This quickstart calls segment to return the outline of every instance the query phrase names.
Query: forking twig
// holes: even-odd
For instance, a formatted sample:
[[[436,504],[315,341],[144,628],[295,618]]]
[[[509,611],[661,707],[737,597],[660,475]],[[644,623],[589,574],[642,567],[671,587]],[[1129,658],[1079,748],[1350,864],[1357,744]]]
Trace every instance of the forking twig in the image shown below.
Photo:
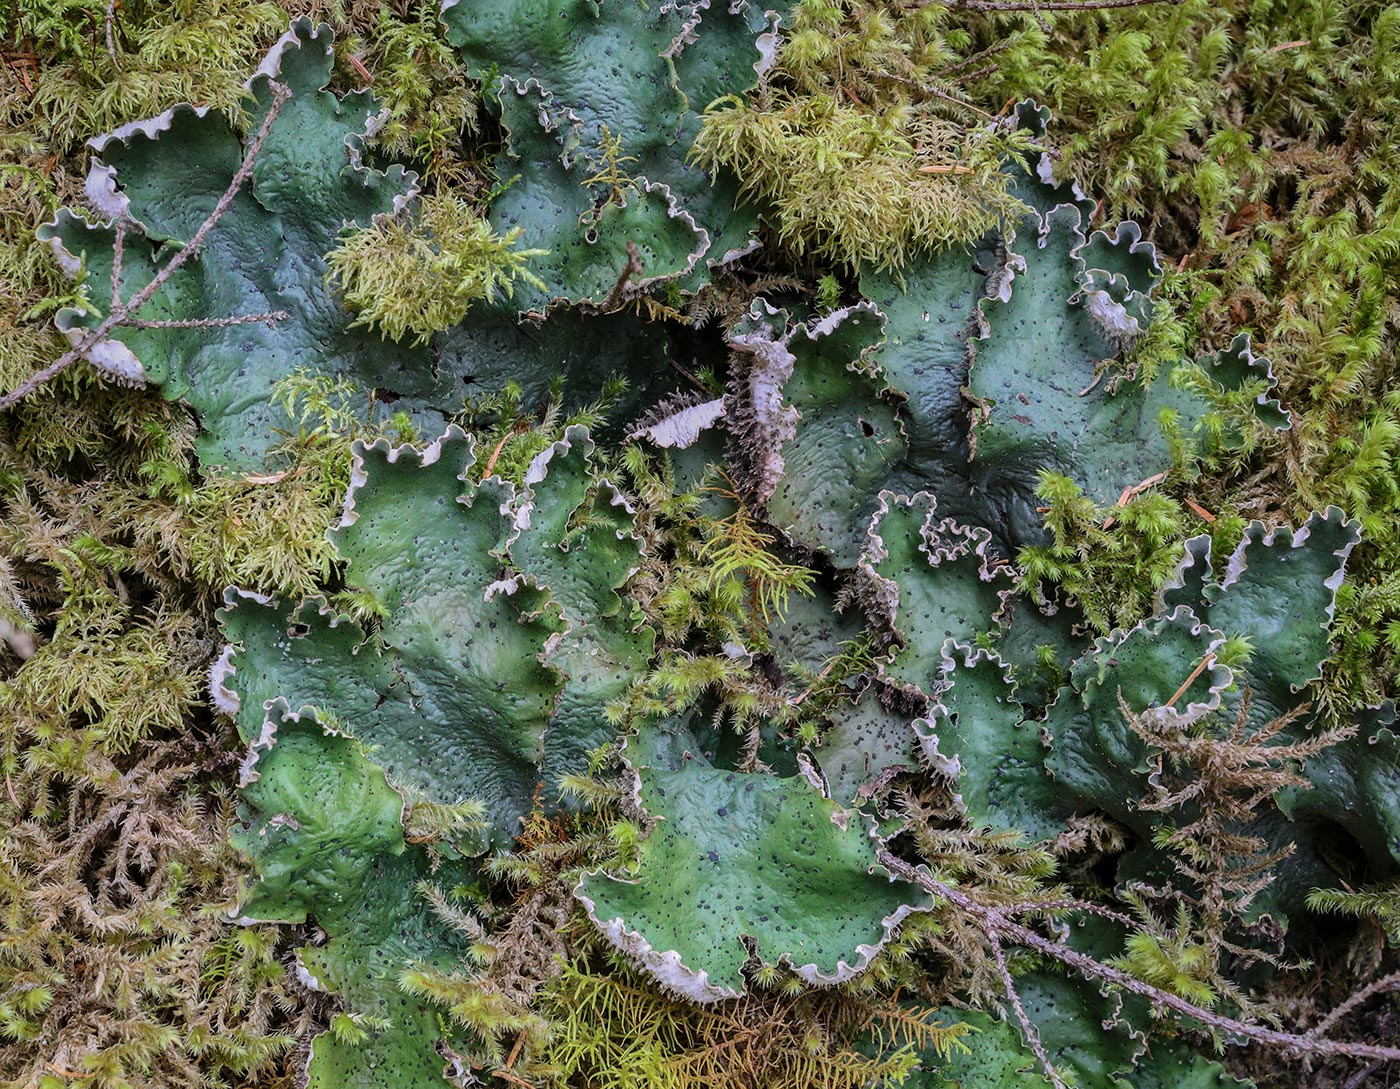
[[[994,956],[1003,939],[1034,950],[1090,978],[1101,980],[1148,1000],[1156,1007],[1169,1009],[1228,1035],[1291,1052],[1355,1057],[1386,1062],[1400,1062],[1400,1048],[1357,1042],[1331,1040],[1318,1036],[1293,1034],[1243,1022],[1205,1009],[1041,934],[1007,917],[1004,909],[990,907],[898,858],[886,848],[877,849],[877,859],[886,869],[956,907],[977,922],[992,944]],[[1052,1082],[1058,1077],[1047,1067]]]
[[[1395,972],[1373,982],[1353,995],[1338,1006],[1305,1034],[1309,1036],[1319,1036],[1332,1027],[1335,1023],[1366,1001],[1375,995],[1400,989],[1400,972]]]
[[[292,93],[286,86],[275,81],[269,81],[273,98],[268,110],[235,175],[209,215],[199,226],[190,240],[147,284],[124,303],[120,302],[120,274],[125,225],[124,215],[117,217],[113,269],[113,305],[110,313],[99,325],[81,338],[74,347],[10,392],[0,397],[0,411],[11,407],[45,384],[101,343],[114,328],[144,324],[130,319],[150,300],[180,267],[200,250],[212,230],[231,205],[237,194],[251,174],[256,159],[268,137],[273,123]],[[283,310],[271,313],[226,319],[211,319],[200,324],[235,324],[253,321],[267,321],[286,316]]]

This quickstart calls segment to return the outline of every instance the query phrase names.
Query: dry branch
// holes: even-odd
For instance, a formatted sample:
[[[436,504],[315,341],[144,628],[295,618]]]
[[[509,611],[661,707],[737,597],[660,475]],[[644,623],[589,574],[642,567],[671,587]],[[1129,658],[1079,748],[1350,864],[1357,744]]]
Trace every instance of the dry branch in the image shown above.
[[[97,327],[82,337],[74,347],[10,392],[0,397],[0,410],[8,409],[51,380],[78,360],[84,357],[117,327],[203,327],[271,320],[286,316],[285,312],[216,319],[203,319],[188,323],[143,323],[132,318],[164,285],[177,270],[201,249],[208,236],[228,209],[251,173],[257,156],[266,142],[273,123],[291,94],[287,87],[275,81],[268,82],[274,96],[267,112],[236,173],[207,218],[201,223],[190,240],[149,282],[125,303],[120,302],[120,278],[125,219],[119,215],[116,221],[113,272],[113,305],[110,313]]]
[[[1400,1060],[1400,1048],[1288,1033],[1237,1020],[1211,1011],[1051,939],[1007,917],[1004,909],[989,907],[893,855],[886,847],[877,850],[877,858],[890,872],[916,884],[970,916],[983,929],[995,953],[1001,940],[1007,939],[1048,956],[1086,976],[1112,984],[1149,1001],[1153,1005],[1193,1019],[1210,1028],[1272,1048],[1295,1053],[1354,1057],[1388,1062]]]

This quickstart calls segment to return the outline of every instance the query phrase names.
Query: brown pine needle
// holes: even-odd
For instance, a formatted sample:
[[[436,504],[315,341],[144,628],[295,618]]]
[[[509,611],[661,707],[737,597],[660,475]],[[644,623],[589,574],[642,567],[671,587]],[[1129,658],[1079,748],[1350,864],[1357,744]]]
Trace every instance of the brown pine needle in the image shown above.
[[[1190,687],[1203,672],[1214,664],[1214,653],[1209,653],[1202,660],[1167,702],[1165,706],[1174,710],[1174,703],[1185,694]]]

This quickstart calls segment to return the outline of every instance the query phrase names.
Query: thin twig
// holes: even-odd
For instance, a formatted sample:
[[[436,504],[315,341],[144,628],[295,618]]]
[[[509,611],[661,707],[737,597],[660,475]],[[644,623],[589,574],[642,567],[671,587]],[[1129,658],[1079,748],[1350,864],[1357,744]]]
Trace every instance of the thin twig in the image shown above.
[[[1366,1065],[1356,1072],[1343,1083],[1342,1089],[1358,1089],[1383,1065],[1381,1061],[1377,1060]]]
[[[928,94],[987,118],[994,121],[996,117],[979,107],[948,94],[926,82],[915,80],[889,73],[883,73],[882,77],[914,88],[923,93]]]
[[[999,70],[999,65],[993,64],[966,73],[960,76],[958,82],[970,82],[990,74],[994,73]]]
[[[1077,395],[1080,397],[1085,397],[1097,386],[1109,369],[1110,360],[1099,360],[1095,365],[1094,375],[1091,383],[1079,391]]]
[[[365,87],[373,84],[374,80],[374,76],[357,56],[350,54],[347,58],[348,62],[364,82]]]
[[[516,433],[516,429],[511,429],[504,434],[490,455],[485,465],[482,475],[483,479],[490,476],[501,453],[504,447],[511,437]]]
[[[1400,972],[1395,972],[1373,982],[1354,994],[1334,1009],[1315,1026],[1305,1034],[1309,1036],[1317,1036],[1328,1030],[1338,1021],[1358,1006],[1377,994],[1393,990],[1400,989]]]
[[[617,280],[599,308],[601,312],[608,313],[616,310],[622,305],[626,297],[628,287],[633,277],[643,274],[643,268],[638,249],[634,243],[630,241],[626,243],[627,260]]]
[[[963,60],[942,69],[932,74],[932,78],[939,79],[960,73],[972,66],[1000,53],[1011,47],[1013,40],[1009,39],[983,50],[982,50]]]
[[[709,392],[709,388],[697,378],[689,371],[680,364],[674,361],[670,361],[670,366],[680,374],[688,381],[698,389],[705,392]]]
[[[1208,523],[1215,523],[1217,517],[1189,497],[1185,497],[1184,501],[1189,508],[1199,517]]]
[[[994,116],[979,107],[959,99],[936,88],[926,85],[921,88],[926,93],[950,103],[959,106],[984,117],[995,120]]]
[[[128,319],[142,308],[182,265],[198,252],[212,230],[231,205],[240,189],[251,175],[255,161],[270,133],[272,124],[292,94],[287,87],[275,81],[270,81],[273,99],[255,137],[251,143],[237,172],[209,215],[199,226],[187,245],[180,249],[154,277],[126,303],[117,305],[97,327],[82,337],[72,349],[36,373],[18,387],[0,398],[0,411],[11,407],[45,384],[101,343],[113,329],[129,323]],[[119,218],[118,237],[122,233]]]
[[[27,94],[32,95],[35,89],[26,69],[32,69],[37,73],[38,66],[37,59],[32,53],[26,54],[8,51],[0,54],[0,58],[8,69],[23,85]]]
[[[122,324],[129,327],[152,329],[171,328],[214,328],[256,323],[265,323],[271,326],[278,321],[284,321],[290,318],[290,312],[280,310],[248,315],[206,319],[160,320],[131,319]]]
[[[814,690],[818,682],[826,677],[830,672],[835,664],[835,659],[828,663],[817,675],[812,684],[792,700],[792,706],[800,705]]]
[[[1080,911],[1110,919],[1130,929],[1136,928],[1139,924],[1127,915],[1104,906],[1074,899],[1059,899],[1061,900],[1026,901],[1005,905],[1002,910],[1019,914],[1025,912],[1038,912],[1051,913],[1067,911]]]
[[[1164,471],[1150,477],[1135,485],[1125,487],[1115,505],[1120,509],[1125,507],[1139,495],[1148,489],[1166,480],[1168,473]],[[1102,528],[1106,530],[1112,527],[1116,520],[1116,515],[1110,514],[1102,524]],[[1095,384],[1099,381],[1096,376]]]
[[[110,57],[115,65],[117,59],[114,34],[115,8],[118,0],[108,0],[105,12],[105,31],[106,47]]]
[[[109,314],[114,314],[122,308],[121,287],[125,233],[127,218],[124,206],[115,219],[115,229],[113,245],[113,259],[111,277],[111,297]]]
[[[523,1047],[527,1033],[522,1030],[518,1036],[506,1061],[504,1069],[509,1070],[513,1067]]]
[[[1008,966],[1000,940],[995,932],[988,932],[993,955],[1003,983],[1004,990],[1010,1002],[1028,1045],[1055,1089],[1067,1088],[1046,1052],[1037,1027],[1026,1014]]]
[[[947,901],[977,921],[988,936],[1007,939],[1043,954],[1075,970],[1086,977],[1102,980],[1144,998],[1157,1007],[1167,1009],[1225,1033],[1290,1052],[1349,1056],[1384,1061],[1400,1061],[1400,1048],[1293,1034],[1243,1022],[1208,1010],[1040,934],[1008,918],[1001,910],[987,906],[898,858],[885,847],[877,851],[878,861],[892,873],[918,885],[934,895]]]
[[[1122,508],[1145,491],[1166,480],[1168,473],[1163,471],[1149,477],[1137,484],[1126,487],[1121,494],[1117,502],[1117,507]]]

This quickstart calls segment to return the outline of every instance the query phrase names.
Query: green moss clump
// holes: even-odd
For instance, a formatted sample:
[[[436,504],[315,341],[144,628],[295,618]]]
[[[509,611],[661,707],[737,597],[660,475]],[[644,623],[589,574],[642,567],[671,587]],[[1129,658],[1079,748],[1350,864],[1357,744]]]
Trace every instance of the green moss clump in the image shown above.
[[[275,1080],[309,1009],[279,959],[281,936],[273,927],[231,932],[225,910],[236,902],[245,866],[226,839],[235,815],[230,783],[232,737],[212,721],[205,705],[208,663],[216,648],[211,604],[224,578],[253,574],[265,586],[309,584],[325,572],[307,559],[331,512],[318,508],[310,526],[284,522],[276,502],[232,531],[261,532],[257,548],[231,544],[224,485],[191,481],[186,411],[152,394],[104,387],[90,376],[74,372],[10,414],[0,456],[0,777],[4,777],[4,850],[0,873],[0,1078],[22,1084],[227,1084],[254,1076]],[[179,467],[187,490],[178,496],[148,479],[153,470]],[[302,505],[316,500],[299,481]],[[269,548],[275,528],[287,545]]]
[[[796,257],[811,255],[846,266],[900,267],[914,253],[972,241],[1013,221],[1021,206],[1008,192],[999,164],[1003,142],[982,134],[974,135],[938,117],[897,108],[881,115],[827,94],[774,97],[769,106],[756,105],[730,97],[712,106],[694,146],[697,159],[709,169],[725,166],[737,174],[746,195],[772,204],[779,239]]]
[[[372,226],[350,233],[327,257],[330,278],[340,291],[347,307],[359,315],[354,326],[375,326],[387,337],[400,341],[412,334],[413,343],[426,343],[434,334],[460,323],[474,302],[494,303],[499,296],[512,297],[516,279],[542,288],[544,283],[528,271],[528,261],[546,251],[514,248],[521,228],[497,236],[489,223],[467,202],[452,193],[424,197],[418,204],[412,222],[380,217]]]
[[[940,69],[957,67],[956,56],[940,33],[941,14],[882,2],[805,0],[797,5],[775,66],[747,101],[731,95],[710,105],[691,155],[708,169],[728,168],[738,177],[742,193],[771,208],[778,237],[789,252],[850,266],[898,267],[916,253],[974,242],[990,231],[1009,229],[1024,210],[999,167],[1023,138],[975,119],[978,111],[948,93]]]
[[[1017,557],[1022,587],[1043,602],[1043,583],[1055,583],[1063,595],[1082,610],[1087,621],[1100,635],[1130,625],[1152,610],[1157,589],[1165,583],[1180,561],[1184,524],[1180,505],[1161,493],[1147,493],[1117,508],[1100,508],[1083,495],[1077,484],[1068,478],[1043,471],[1036,495],[1046,503],[1043,516],[1052,536],[1051,544],[1022,548]]]
[[[584,957],[567,965],[542,996],[542,1005],[557,1027],[543,1054],[543,1062],[566,1080],[605,1089],[642,1085],[659,1089],[680,1089],[701,1084],[723,1089],[761,1085],[781,1089],[805,1089],[817,1085],[848,1089],[872,1085],[902,1086],[920,1066],[922,1052],[943,1056],[966,1047],[959,1040],[970,1028],[962,1023],[944,1024],[896,1002],[842,991],[814,992],[778,971],[765,989],[745,999],[700,1007],[660,995],[617,958],[597,966]]]
[[[454,50],[447,44],[437,14],[438,3],[420,3],[410,16],[401,16],[379,6],[374,24],[366,29],[361,66],[373,76],[372,86],[383,105],[383,123],[373,138],[373,145],[386,156],[422,163],[430,178],[471,187],[476,179],[463,157],[463,134],[476,130],[478,105],[475,85],[467,79],[466,68]],[[347,48],[342,49],[346,56],[356,55]]]

